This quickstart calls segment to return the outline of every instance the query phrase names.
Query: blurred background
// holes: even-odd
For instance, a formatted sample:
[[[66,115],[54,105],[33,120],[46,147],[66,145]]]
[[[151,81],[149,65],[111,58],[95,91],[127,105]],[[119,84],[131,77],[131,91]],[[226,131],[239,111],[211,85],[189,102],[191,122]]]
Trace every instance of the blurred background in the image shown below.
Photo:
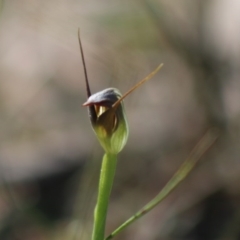
[[[181,1],[163,0],[119,1],[97,0],[41,0],[0,0],[0,186],[0,240],[47,240],[51,239],[74,240],[88,240],[92,225],[93,207],[95,203],[100,164],[103,152],[92,131],[86,109],[81,106],[86,99],[83,69],[79,51],[77,30],[80,26],[82,40],[91,88],[93,93],[109,87],[117,87],[123,93],[163,62],[165,66],[153,79],[126,98],[125,104],[130,130],[129,142],[120,155],[111,200],[106,230],[108,234],[156,195],[174,173],[206,131],[214,127],[220,131],[220,137],[215,145],[206,154],[188,178],[166,199],[155,209],[114,239],[159,240],[240,239],[240,145],[240,3],[236,0],[185,0]]]

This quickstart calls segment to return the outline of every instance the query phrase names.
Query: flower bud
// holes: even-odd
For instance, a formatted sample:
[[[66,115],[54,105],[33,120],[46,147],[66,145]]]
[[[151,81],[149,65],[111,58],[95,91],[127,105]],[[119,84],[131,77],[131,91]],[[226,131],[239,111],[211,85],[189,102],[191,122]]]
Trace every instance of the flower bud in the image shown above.
[[[124,111],[123,99],[140,86],[147,81],[153,77],[161,68],[164,64],[161,64],[152,72],[134,86],[122,96],[118,89],[114,88],[108,88],[102,91],[96,93],[92,95],[91,92],[88,79],[86,66],[83,51],[82,45],[80,37],[80,31],[78,28],[78,37],[84,72],[85,78],[86,88],[88,99],[82,106],[88,106],[89,110],[89,114],[92,126],[100,142],[106,153],[118,154],[123,148],[127,142],[129,130]]]
[[[118,154],[122,150],[125,145],[127,141],[128,135],[129,130],[124,111],[123,101],[119,102],[119,104],[114,104],[122,97],[118,89],[114,88],[108,88],[104,90],[91,95],[88,99],[82,106],[89,106],[89,112],[92,125],[93,128],[100,143],[106,152],[109,153]]]

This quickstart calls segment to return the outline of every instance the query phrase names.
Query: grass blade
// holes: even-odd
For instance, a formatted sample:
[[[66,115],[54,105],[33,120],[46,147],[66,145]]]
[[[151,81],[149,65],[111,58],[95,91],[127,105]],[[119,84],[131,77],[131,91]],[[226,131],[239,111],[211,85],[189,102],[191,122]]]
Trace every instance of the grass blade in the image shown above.
[[[154,198],[135,214],[126,221],[121,225],[106,238],[105,239],[105,240],[109,240],[111,239],[121,232],[128,226],[147,213],[155,207],[162,201],[187,177],[194,167],[198,161],[209,148],[214,144],[218,137],[218,133],[217,132],[213,130],[209,130],[198,143],[194,148],[188,157],[169,181],[156,197]]]

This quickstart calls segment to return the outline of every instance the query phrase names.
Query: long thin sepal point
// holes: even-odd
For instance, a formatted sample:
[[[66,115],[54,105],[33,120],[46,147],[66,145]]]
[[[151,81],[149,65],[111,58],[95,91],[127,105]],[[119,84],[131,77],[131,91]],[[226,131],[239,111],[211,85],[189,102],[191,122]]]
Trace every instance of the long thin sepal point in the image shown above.
[[[113,108],[115,108],[119,105],[121,101],[134,91],[136,89],[146,82],[147,81],[149,80],[162,68],[163,64],[162,62],[158,67],[147,76],[135,85],[128,91],[119,99],[114,103]]]
[[[88,99],[91,95],[90,87],[89,84],[87,72],[85,60],[84,56],[83,49],[80,36],[80,28],[78,28],[78,37],[80,49],[80,52],[83,64],[85,79],[86,85],[87,95]]]

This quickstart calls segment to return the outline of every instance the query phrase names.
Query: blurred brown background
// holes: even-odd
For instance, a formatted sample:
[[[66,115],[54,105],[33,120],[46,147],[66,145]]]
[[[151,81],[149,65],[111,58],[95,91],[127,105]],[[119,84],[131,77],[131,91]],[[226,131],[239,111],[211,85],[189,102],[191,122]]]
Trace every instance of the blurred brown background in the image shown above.
[[[98,173],[103,152],[96,140],[90,125],[87,112],[81,105],[86,99],[83,69],[78,46],[77,29],[81,28],[81,35],[92,93],[111,86],[117,87],[123,93],[153,70],[159,63],[164,62],[164,68],[149,82],[136,91],[124,101],[130,129],[130,136],[127,145],[120,155],[111,201],[107,229],[108,234],[157,194],[207,130],[213,127],[220,129],[220,138],[180,187],[155,209],[119,235],[116,239],[157,240],[240,239],[240,161],[239,156],[240,108],[240,3],[236,0],[209,1],[193,0],[176,1],[170,0],[113,1],[105,0],[68,0],[42,0],[0,0],[0,7],[0,147],[0,240],[90,239],[88,234],[91,229],[93,207],[95,202]]]

